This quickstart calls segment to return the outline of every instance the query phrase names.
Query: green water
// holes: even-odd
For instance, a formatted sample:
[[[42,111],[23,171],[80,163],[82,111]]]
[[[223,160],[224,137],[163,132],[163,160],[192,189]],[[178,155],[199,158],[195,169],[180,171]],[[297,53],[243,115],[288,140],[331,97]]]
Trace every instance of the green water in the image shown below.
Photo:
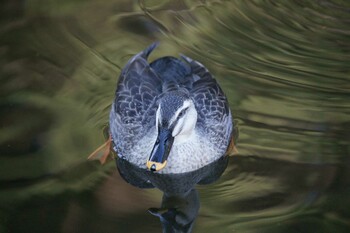
[[[321,1],[159,1],[100,1],[18,0],[1,2],[0,30],[0,232],[161,232],[159,219],[148,213],[147,208],[160,206],[162,193],[155,189],[139,189],[128,184],[120,177],[113,162],[102,167],[96,162],[86,162],[86,156],[104,142],[103,128],[108,121],[109,109],[114,96],[115,86],[120,70],[130,57],[155,41],[161,41],[160,47],[150,56],[151,60],[164,55],[177,56],[182,53],[203,63],[217,79],[228,97],[235,121],[239,127],[238,154],[230,159],[228,167],[220,179],[213,184],[198,187],[201,207],[192,232],[224,233],[229,232],[350,232],[350,2],[345,0]]]

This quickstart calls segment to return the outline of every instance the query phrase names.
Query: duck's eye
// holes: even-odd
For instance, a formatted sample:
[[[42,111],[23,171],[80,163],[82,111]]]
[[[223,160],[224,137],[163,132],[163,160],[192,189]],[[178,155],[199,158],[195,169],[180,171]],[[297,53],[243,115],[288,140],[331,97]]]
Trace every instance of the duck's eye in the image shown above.
[[[188,110],[186,109],[188,108],[184,109],[181,111],[180,112],[178,115],[178,118],[180,118],[186,114],[184,113]]]

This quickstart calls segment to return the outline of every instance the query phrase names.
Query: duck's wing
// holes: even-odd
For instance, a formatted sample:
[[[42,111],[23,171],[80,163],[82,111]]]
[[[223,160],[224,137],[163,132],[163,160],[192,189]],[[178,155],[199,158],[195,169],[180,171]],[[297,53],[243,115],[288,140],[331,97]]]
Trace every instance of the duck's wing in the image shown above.
[[[223,145],[221,149],[225,150],[230,140],[233,126],[231,113],[226,96],[216,81],[207,69],[200,63],[192,59],[182,55],[182,58],[190,64],[193,81],[194,79],[192,90],[190,91],[198,113],[198,117],[197,124],[200,129],[211,141],[213,143],[217,145]]]
[[[161,81],[157,74],[152,69],[147,61],[148,56],[157,45],[158,44],[152,44],[151,46],[131,58],[121,73],[117,86],[115,98],[110,115],[110,128],[113,139],[117,147],[119,142],[124,141],[126,145],[119,146],[126,148],[137,140],[147,132],[152,127],[155,125],[156,101],[157,97],[160,93],[161,89]]]

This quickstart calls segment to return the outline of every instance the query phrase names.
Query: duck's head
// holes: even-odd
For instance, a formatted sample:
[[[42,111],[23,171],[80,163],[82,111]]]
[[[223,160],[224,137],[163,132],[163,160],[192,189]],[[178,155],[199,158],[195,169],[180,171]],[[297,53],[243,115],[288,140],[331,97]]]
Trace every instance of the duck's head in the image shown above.
[[[156,129],[158,133],[154,146],[146,164],[148,169],[152,171],[158,171],[162,169],[166,166],[168,157],[174,142],[177,143],[183,143],[191,136],[195,127],[197,120],[197,112],[194,104],[191,98],[186,93],[175,91],[166,94],[160,99],[156,115]]]

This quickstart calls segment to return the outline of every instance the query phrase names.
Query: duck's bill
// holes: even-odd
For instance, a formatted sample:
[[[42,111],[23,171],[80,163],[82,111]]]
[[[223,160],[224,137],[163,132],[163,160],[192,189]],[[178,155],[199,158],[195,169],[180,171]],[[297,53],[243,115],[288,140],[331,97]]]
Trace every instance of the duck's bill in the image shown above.
[[[158,133],[157,139],[154,146],[150,156],[146,164],[147,168],[152,171],[157,171],[161,170],[166,166],[168,157],[172,146],[174,141],[174,139],[171,134],[171,131],[167,129],[160,129]]]

